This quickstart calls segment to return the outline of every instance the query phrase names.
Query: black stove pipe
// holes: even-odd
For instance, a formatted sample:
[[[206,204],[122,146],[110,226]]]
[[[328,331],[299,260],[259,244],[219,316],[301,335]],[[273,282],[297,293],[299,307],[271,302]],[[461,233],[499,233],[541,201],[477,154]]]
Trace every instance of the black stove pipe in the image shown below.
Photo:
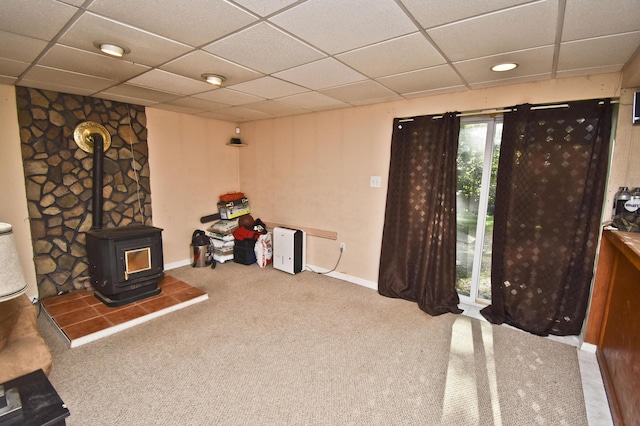
[[[98,230],[103,228],[103,150],[104,142],[102,136],[96,133],[91,135],[94,141],[93,160],[93,195],[92,199],[93,213],[93,217],[92,230]]]

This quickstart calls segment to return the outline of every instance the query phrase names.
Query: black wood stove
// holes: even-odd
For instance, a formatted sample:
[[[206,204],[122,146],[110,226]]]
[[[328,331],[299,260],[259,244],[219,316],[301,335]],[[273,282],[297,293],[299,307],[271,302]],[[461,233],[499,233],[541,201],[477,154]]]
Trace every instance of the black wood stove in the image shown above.
[[[164,270],[161,229],[147,225],[132,225],[114,228],[103,228],[103,134],[108,137],[105,128],[99,133],[90,133],[93,140],[93,161],[94,159],[92,204],[93,210],[93,224],[91,230],[86,233],[86,248],[91,282],[95,290],[95,296],[109,307],[120,306],[158,294],[161,290],[158,284],[164,277]]]
[[[162,244],[161,233],[162,229],[145,225],[129,225],[131,226],[93,230],[86,233],[86,247],[92,284],[96,291],[95,296],[108,306],[119,306],[157,294],[161,291],[157,284],[164,277]]]

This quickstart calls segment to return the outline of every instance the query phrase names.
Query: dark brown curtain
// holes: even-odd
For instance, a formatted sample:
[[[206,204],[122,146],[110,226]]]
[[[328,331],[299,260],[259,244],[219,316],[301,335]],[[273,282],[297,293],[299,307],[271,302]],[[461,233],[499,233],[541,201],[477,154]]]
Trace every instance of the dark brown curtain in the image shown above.
[[[506,323],[538,335],[576,335],[580,333],[585,316],[593,273],[595,253],[598,239],[608,163],[611,121],[611,106],[608,100],[601,102],[595,100],[569,103],[569,108],[533,109],[531,105],[519,105],[514,112],[505,114],[497,181],[492,253],[492,304],[480,312],[492,323]]]
[[[460,121],[455,113],[448,113],[440,118],[429,116],[414,117],[411,121],[395,119],[391,147],[391,156],[378,285],[379,293],[385,296],[405,299],[416,302],[422,310],[433,316],[449,312],[460,313],[458,306],[459,300],[455,287],[456,203],[456,161]]]

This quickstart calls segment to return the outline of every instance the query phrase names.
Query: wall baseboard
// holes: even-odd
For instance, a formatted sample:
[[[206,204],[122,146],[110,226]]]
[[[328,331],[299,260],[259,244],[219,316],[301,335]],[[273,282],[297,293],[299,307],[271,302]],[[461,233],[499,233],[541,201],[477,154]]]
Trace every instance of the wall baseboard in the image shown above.
[[[175,269],[184,266],[190,265],[191,263],[190,259],[186,259],[175,262],[170,263],[164,265],[164,269],[167,270]]]
[[[378,291],[378,286],[377,282],[367,280],[357,277],[333,271],[334,272],[327,272],[330,270],[306,264],[306,266],[316,272],[322,273],[330,277],[338,279],[369,288]]]
[[[330,277],[338,279],[365,287],[374,290],[378,291],[378,286],[377,282],[367,280],[357,277],[337,272],[327,272],[330,270],[310,265],[306,265],[311,269],[316,272],[322,273]],[[178,268],[184,266],[190,265],[191,263],[190,259],[186,259],[166,264],[164,266],[165,271]]]

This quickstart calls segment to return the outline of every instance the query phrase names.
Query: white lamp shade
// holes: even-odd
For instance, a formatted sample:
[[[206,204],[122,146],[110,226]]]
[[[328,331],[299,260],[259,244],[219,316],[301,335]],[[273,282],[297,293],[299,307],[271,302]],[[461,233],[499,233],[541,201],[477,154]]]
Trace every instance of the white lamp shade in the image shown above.
[[[27,286],[21,266],[18,255],[11,225],[6,223],[0,222],[0,302],[17,297],[26,292]]]

